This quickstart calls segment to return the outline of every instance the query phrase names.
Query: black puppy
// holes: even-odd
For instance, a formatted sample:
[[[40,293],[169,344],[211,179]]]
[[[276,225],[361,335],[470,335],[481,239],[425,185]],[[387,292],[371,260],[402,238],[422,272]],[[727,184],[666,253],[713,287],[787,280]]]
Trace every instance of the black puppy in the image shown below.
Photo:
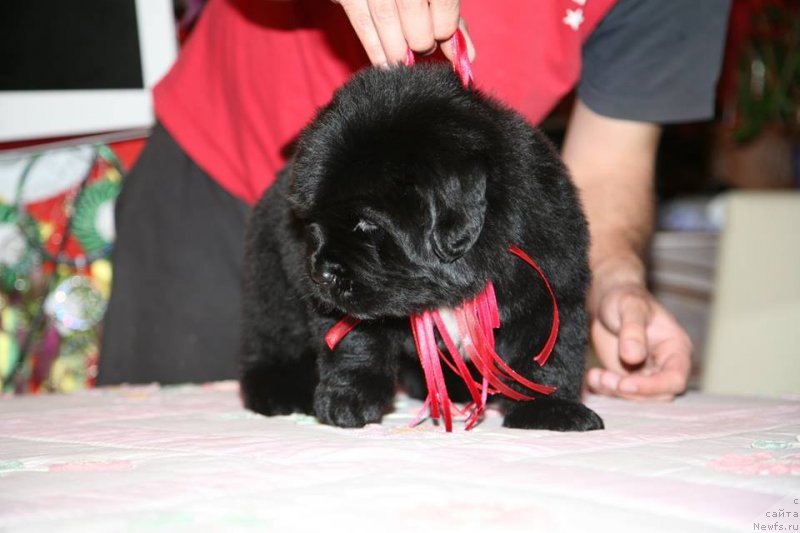
[[[474,90],[465,89],[448,66],[419,66],[410,68],[364,70],[343,86],[300,136],[292,162],[263,197],[251,217],[246,244],[241,389],[245,406],[265,415],[311,412],[322,422],[343,427],[358,427],[381,420],[392,400],[403,365],[419,366],[407,316],[426,310],[453,307],[479,293],[492,279],[500,308],[501,326],[496,332],[497,351],[522,377],[559,388],[554,394],[525,402],[504,400],[505,426],[569,431],[603,428],[601,418],[579,402],[586,338],[585,295],[589,278],[587,262],[587,227],[573,186],[554,148],[521,117]],[[545,270],[558,301],[562,324],[554,352],[543,368],[531,360],[548,338],[553,306],[543,283],[528,265],[508,252],[510,244],[522,248]],[[324,344],[325,333],[346,313],[363,321],[331,351]]]

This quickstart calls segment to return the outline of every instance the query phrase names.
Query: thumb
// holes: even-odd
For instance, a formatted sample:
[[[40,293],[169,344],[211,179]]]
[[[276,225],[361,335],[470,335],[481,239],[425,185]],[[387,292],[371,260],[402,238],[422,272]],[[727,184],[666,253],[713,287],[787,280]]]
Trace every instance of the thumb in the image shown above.
[[[618,337],[619,358],[622,363],[633,366],[641,365],[647,359],[647,340],[646,329],[651,311],[648,298],[638,290],[624,289],[604,299],[600,315],[601,319],[606,327]]]

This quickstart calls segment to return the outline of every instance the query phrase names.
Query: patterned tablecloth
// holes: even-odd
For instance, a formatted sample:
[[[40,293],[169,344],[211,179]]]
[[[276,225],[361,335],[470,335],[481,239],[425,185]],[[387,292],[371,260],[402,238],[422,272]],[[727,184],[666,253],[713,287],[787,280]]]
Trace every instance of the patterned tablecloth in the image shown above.
[[[382,424],[351,431],[324,426],[305,416],[265,418],[241,409],[235,383],[225,382],[203,386],[114,388],[61,396],[19,397],[0,400],[0,531],[192,531],[202,528],[208,531],[514,531],[572,532],[591,531],[800,531],[800,398],[778,400],[689,394],[670,404],[640,404],[592,396],[587,402],[605,419],[607,430],[582,434],[511,430],[500,427],[500,415],[492,410],[474,431],[448,434],[428,421],[415,428],[407,427],[421,403],[398,396],[395,410]]]

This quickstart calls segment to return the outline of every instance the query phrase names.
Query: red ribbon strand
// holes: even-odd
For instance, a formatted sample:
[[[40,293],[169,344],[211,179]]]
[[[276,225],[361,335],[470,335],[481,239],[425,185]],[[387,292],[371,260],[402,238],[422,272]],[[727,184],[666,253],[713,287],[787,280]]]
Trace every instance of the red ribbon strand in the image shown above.
[[[349,315],[345,315],[342,319],[335,324],[326,334],[324,338],[326,344],[330,350],[333,350],[338,343],[353,329],[360,323],[360,320]]]
[[[473,77],[470,60],[468,54],[468,49],[465,38],[460,28],[456,30],[451,42],[451,48],[453,56],[453,68],[461,80],[464,87],[469,88],[473,81]],[[414,53],[409,47],[403,62],[405,66],[412,67],[416,61]]]

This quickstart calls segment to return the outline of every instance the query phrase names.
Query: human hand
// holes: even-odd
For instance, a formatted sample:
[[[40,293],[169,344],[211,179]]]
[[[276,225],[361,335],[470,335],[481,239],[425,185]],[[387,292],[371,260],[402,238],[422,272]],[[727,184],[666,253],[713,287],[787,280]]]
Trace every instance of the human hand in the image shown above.
[[[373,65],[388,65],[400,63],[405,59],[408,49],[421,54],[431,54],[439,45],[447,58],[453,60],[451,41],[457,28],[461,28],[467,44],[467,49],[470,60],[474,60],[475,50],[463,21],[459,15],[459,0],[332,0],[342,6]]]
[[[669,401],[685,390],[691,364],[690,359],[692,344],[687,334],[672,315],[641,284],[629,283],[612,287],[601,294],[597,299],[596,311],[590,324],[590,333],[595,350],[605,369],[593,368],[587,372],[585,381],[588,389],[595,393],[643,401]]]

